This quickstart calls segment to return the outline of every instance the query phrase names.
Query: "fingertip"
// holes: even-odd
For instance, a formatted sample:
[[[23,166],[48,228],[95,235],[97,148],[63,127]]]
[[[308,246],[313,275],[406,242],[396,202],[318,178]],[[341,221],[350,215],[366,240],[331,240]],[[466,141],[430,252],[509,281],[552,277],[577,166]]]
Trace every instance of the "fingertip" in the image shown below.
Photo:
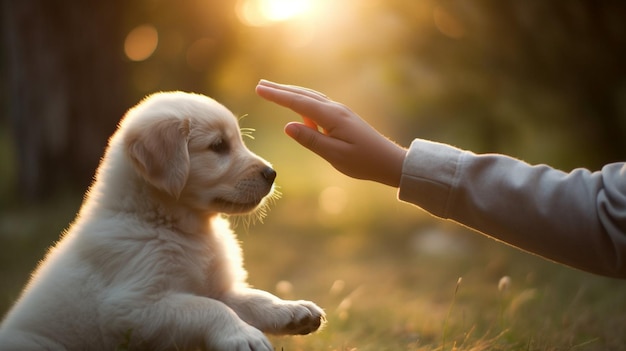
[[[284,132],[290,137],[296,140],[300,132],[300,123],[294,122],[292,122],[287,124],[284,128]]]
[[[312,128],[311,128],[300,122],[289,122],[284,129],[285,133],[295,141],[304,147],[325,158],[329,151],[336,147],[332,138],[326,136]]]
[[[255,90],[256,94],[262,97],[264,96],[264,93],[268,91],[268,87],[265,86],[259,83],[255,88]]]
[[[268,81],[264,79],[260,79],[257,84],[255,90],[257,93],[261,90],[266,89],[268,86],[269,81]]]
[[[256,93],[260,96],[266,98],[270,97],[272,92],[275,91],[279,90],[280,85],[276,83],[263,79],[261,79],[257,84],[255,90]]]

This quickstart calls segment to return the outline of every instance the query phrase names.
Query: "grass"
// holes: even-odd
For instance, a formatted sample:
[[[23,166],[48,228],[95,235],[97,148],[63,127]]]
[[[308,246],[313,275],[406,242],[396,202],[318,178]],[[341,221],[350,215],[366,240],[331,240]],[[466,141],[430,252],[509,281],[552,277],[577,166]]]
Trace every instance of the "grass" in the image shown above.
[[[349,203],[339,219],[337,215],[319,212],[314,191],[293,196],[284,195],[272,208],[262,224],[237,228],[244,250],[251,284],[285,298],[313,300],[327,311],[327,323],[321,331],[308,336],[270,337],[276,350],[291,351],[323,350],[336,351],[432,350],[437,351],[460,350],[620,350],[626,346],[626,286],[622,281],[599,277],[567,268],[519,251],[473,233],[453,224],[429,218],[413,207],[396,203],[393,199],[374,208],[371,201],[390,197],[386,191],[374,190],[363,198]],[[14,206],[3,210],[0,219],[0,314],[4,313],[16,297],[37,262],[71,220],[80,203],[79,197],[68,196],[37,207]],[[443,237],[443,251],[430,241]],[[505,290],[499,283],[504,275],[510,279]],[[348,187],[349,197],[357,196]]]

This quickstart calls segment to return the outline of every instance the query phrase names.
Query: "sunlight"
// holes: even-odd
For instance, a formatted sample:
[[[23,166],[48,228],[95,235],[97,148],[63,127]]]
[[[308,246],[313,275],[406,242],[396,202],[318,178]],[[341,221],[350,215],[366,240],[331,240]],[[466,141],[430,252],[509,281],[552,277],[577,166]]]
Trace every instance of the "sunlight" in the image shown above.
[[[304,13],[308,11],[312,4],[311,0],[270,0],[265,2],[265,16],[270,20],[275,21],[279,21],[286,20]]]
[[[243,23],[250,26],[265,26],[284,21],[296,18],[312,10],[314,4],[314,0],[240,0],[237,5],[236,10],[238,16]]]

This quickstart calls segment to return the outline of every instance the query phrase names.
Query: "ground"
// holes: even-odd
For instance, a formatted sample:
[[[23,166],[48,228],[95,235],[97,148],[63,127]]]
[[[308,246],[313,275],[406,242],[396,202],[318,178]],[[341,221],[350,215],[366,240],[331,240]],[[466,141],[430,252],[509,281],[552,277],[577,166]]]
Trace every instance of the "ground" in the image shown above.
[[[389,203],[381,215],[361,209],[344,213],[341,221],[335,215],[314,210],[315,198],[303,197],[278,200],[262,223],[248,224],[246,220],[234,220],[243,247],[251,284],[285,298],[313,300],[327,311],[327,323],[322,330],[312,335],[289,337],[270,337],[277,351],[327,350],[331,351],[432,350],[620,350],[626,344],[626,285],[623,281],[595,276],[553,263],[510,247],[451,223],[428,217],[412,206]],[[71,221],[80,203],[80,197],[66,196],[38,206],[13,206],[0,215],[0,314],[7,310],[46,249]],[[508,283],[498,285],[504,276]]]

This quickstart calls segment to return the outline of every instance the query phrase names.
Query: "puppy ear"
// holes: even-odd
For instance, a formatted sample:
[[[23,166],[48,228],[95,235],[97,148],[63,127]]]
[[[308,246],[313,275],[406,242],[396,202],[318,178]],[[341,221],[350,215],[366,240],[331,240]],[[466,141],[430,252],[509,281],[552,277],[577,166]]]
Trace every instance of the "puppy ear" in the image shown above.
[[[187,181],[190,168],[190,159],[187,145],[190,129],[190,123],[189,119],[181,120],[174,120],[170,119],[157,122],[146,126],[135,133],[128,133],[125,142],[128,154],[138,173],[148,182],[157,188],[166,192],[177,199]]]

